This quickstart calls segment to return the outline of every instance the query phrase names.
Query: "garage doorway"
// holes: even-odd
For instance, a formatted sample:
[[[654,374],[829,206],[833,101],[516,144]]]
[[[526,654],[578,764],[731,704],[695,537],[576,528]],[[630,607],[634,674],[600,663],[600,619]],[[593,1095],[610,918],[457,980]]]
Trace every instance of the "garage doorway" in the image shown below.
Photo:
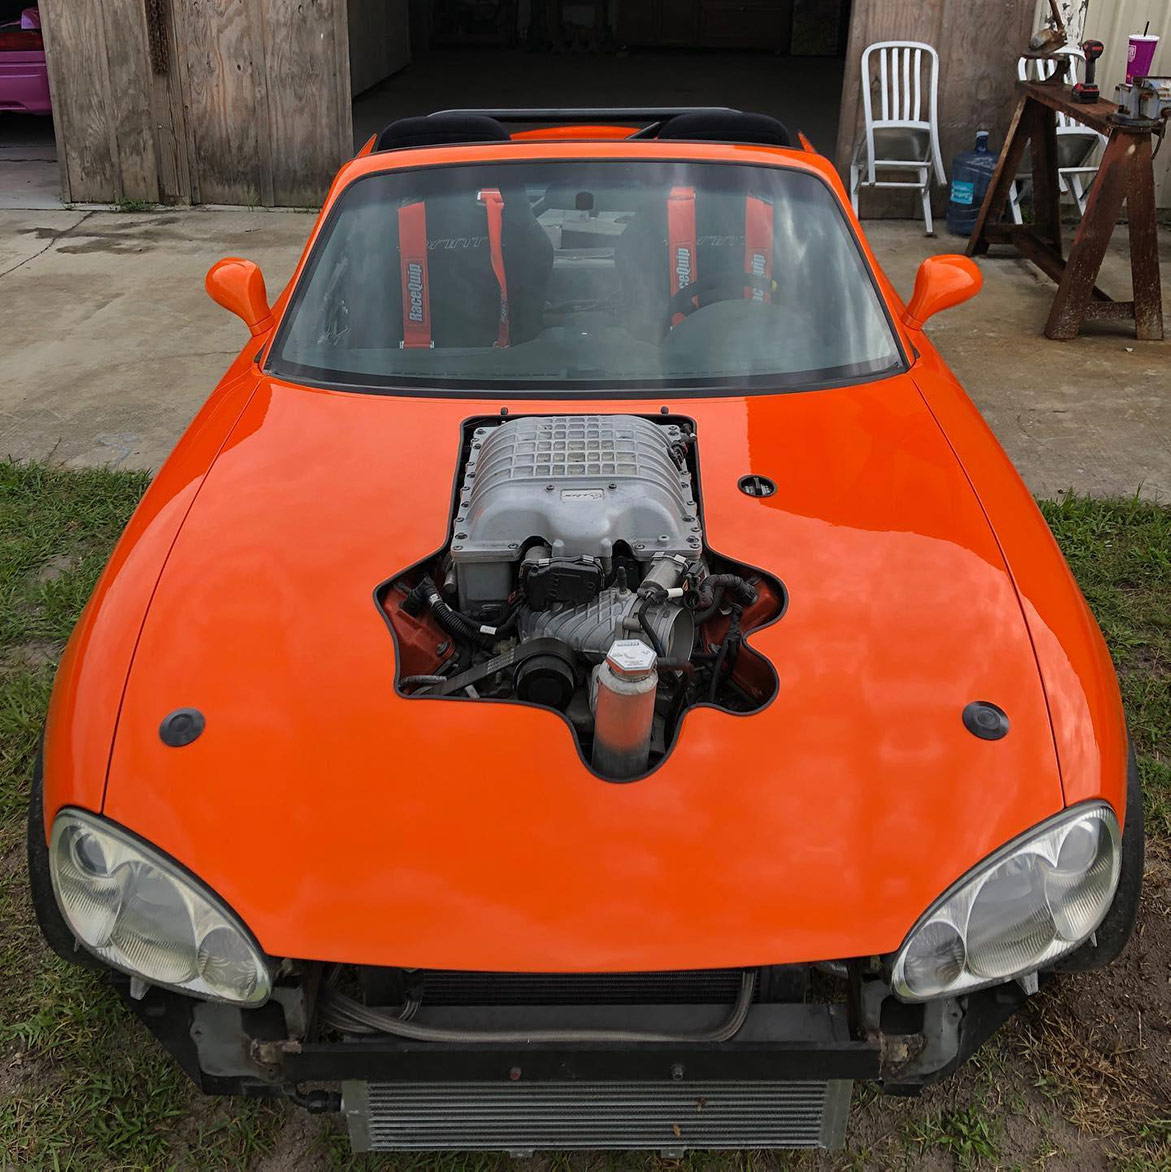
[[[60,207],[57,153],[40,16],[35,0],[0,0],[0,207],[42,209]]]
[[[836,141],[851,0],[436,0],[432,3],[403,0],[349,0],[351,74],[355,147],[396,119],[446,108],[730,106],[773,115],[794,131],[803,131],[820,151],[831,155]]]

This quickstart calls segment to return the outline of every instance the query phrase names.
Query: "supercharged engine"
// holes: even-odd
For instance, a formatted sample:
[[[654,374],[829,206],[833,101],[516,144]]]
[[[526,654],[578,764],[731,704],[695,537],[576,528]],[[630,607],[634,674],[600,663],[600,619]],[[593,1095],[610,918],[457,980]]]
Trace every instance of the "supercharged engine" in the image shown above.
[[[785,589],[774,576],[716,555],[705,545],[698,490],[695,431],[691,421],[623,415],[568,415],[473,421],[467,425],[449,543],[437,556],[392,578],[380,593],[380,602],[398,640],[398,689],[411,697],[522,701],[563,712],[587,761],[603,777],[625,781],[647,772],[670,750],[683,712],[698,702],[746,713],[766,704],[777,688],[772,666],[744,643],[746,634],[782,613]]]

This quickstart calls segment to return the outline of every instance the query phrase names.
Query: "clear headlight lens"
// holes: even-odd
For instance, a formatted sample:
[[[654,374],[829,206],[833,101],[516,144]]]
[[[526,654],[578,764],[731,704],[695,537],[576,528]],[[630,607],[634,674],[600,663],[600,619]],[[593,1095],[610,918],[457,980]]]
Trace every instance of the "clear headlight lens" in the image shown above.
[[[84,946],[108,964],[152,983],[210,999],[243,1004],[260,1004],[270,995],[271,979],[268,963],[246,930],[223,905],[172,862],[104,819],[66,808],[54,820],[50,845],[50,872],[58,904],[72,931]]]
[[[1045,967],[1084,942],[1101,922],[1113,899],[1121,868],[1121,835],[1116,817],[1107,804],[1095,802],[1067,810],[987,859],[959,882],[913,928],[895,959],[891,986],[902,1000],[919,1001],[1000,983]]]

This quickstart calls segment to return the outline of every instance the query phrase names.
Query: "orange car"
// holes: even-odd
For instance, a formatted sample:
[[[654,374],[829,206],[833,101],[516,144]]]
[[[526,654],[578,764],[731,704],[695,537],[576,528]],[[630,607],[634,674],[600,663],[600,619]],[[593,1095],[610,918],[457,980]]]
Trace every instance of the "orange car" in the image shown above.
[[[765,116],[712,110],[450,112],[394,123],[339,172],[291,283],[272,306],[256,265],[229,258],[208,272],[209,294],[245,321],[252,336],[155,479],[114,554],[61,662],[31,805],[29,872],[42,930],[61,956],[108,969],[128,1005],[207,1092],[292,1097],[311,1109],[345,1111],[355,1148],[705,1148],[831,1145],[842,1141],[853,1079],[905,1094],[952,1071],[1053,972],[1100,966],[1119,954],[1132,929],[1142,872],[1142,808],[1115,676],[1104,642],[1027,489],[923,331],[928,317],[978,291],[981,273],[963,257],[928,258],[905,306],[873,258],[833,166]]]

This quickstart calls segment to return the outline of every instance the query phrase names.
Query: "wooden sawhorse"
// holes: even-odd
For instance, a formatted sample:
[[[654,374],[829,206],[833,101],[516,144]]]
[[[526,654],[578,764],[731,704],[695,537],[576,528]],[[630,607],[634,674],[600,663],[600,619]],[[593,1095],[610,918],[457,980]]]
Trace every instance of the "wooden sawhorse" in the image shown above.
[[[1118,107],[1112,102],[1079,103],[1073,100],[1070,86],[1046,82],[1020,83],[1021,97],[966,251],[968,256],[986,253],[990,244],[1009,243],[1059,285],[1044,331],[1049,339],[1070,340],[1076,336],[1084,319],[1132,320],[1138,340],[1160,340],[1164,337],[1151,144],[1152,124],[1123,125],[1110,119]],[[1090,189],[1086,209],[1074,237],[1068,259],[1063,257],[1058,176],[1056,114],[1060,111],[1109,137],[1101,165]],[[1133,295],[1132,301],[1115,301],[1095,283],[1123,202],[1127,202]],[[1021,225],[998,223],[1027,146],[1031,141],[1034,223]]]

